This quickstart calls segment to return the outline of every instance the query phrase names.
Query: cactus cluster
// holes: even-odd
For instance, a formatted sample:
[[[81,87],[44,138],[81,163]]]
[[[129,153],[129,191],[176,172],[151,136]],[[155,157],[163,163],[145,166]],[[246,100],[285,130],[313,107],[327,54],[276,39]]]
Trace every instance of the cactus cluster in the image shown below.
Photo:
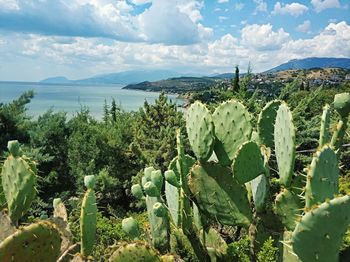
[[[295,139],[296,134],[291,112],[286,103],[282,101],[272,101],[265,106],[259,116],[256,132],[250,122],[251,117],[242,104],[233,100],[219,105],[211,116],[205,105],[198,102],[189,108],[187,119],[204,119],[206,127],[214,125],[214,131],[210,131],[210,141],[214,140],[214,146],[208,143],[208,137],[202,137],[198,135],[202,126],[194,129],[193,122],[186,121],[189,138],[195,136],[196,140],[188,139],[198,161],[192,166],[188,181],[192,197],[199,209],[200,213],[224,225],[235,225],[249,228],[252,244],[261,243],[261,238],[268,235],[269,230],[278,231],[285,246],[284,261],[337,261],[342,238],[349,223],[349,196],[338,197],[338,183],[339,171],[337,153],[341,147],[350,110],[350,94],[339,94],[335,96],[334,106],[340,118],[331,138],[330,119],[330,107],[325,105],[321,121],[319,146],[305,176],[301,174],[294,174],[294,168],[296,148]],[[266,205],[267,200],[272,197],[270,191],[271,178],[269,164],[272,149],[275,154],[278,168],[277,173],[279,177],[277,182],[282,191],[277,195],[271,208]],[[208,162],[208,158],[199,156],[194,149],[199,143],[206,156],[216,153],[218,161]],[[275,220],[282,224],[268,225],[268,221]],[[339,227],[333,222],[326,221],[340,220]],[[326,256],[328,246],[331,251]]]

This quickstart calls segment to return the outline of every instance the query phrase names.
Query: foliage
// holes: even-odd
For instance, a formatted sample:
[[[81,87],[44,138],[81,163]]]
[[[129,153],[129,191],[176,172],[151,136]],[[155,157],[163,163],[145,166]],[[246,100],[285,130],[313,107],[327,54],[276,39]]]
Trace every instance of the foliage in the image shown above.
[[[175,145],[176,141],[175,136],[176,138],[175,130],[179,128],[184,131],[184,123],[182,117],[182,113],[177,110],[176,104],[171,102],[164,93],[161,93],[158,99],[156,99],[154,106],[145,101],[144,106],[140,111],[134,128],[135,132],[135,139],[133,143],[133,148],[140,158],[144,161],[144,165],[151,165],[164,171],[166,170],[171,160],[176,155]]]
[[[250,260],[250,240],[248,236],[245,236],[239,240],[235,242],[230,243],[228,246],[228,252],[227,250],[228,255],[227,256],[231,258],[235,258],[239,260],[237,261],[244,262],[249,262]]]
[[[274,241],[270,236],[264,243],[261,248],[257,255],[257,261],[260,262],[276,262],[278,258],[277,256],[278,252],[278,248],[274,246]]]

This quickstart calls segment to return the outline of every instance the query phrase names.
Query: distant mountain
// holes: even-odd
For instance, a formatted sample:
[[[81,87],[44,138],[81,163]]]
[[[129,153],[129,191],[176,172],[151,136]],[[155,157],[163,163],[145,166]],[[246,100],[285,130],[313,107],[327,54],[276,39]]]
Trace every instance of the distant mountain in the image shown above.
[[[67,77],[60,76],[58,77],[53,77],[45,79],[39,82],[41,82],[41,83],[62,84],[66,84],[71,82],[72,81],[66,78]]]
[[[267,71],[265,72],[270,72],[281,71],[291,69],[301,69],[322,68],[341,68],[350,69],[350,58],[324,58],[310,57],[312,58],[298,59],[291,60],[286,63],[282,64]]]
[[[39,82],[45,83],[64,84],[68,83],[73,84],[130,84],[137,83],[145,81],[157,81],[159,80],[182,76],[183,74],[174,71],[166,70],[160,70],[138,71],[127,71],[115,73],[99,75],[90,78],[75,80],[70,80],[64,77],[54,77],[45,79]]]

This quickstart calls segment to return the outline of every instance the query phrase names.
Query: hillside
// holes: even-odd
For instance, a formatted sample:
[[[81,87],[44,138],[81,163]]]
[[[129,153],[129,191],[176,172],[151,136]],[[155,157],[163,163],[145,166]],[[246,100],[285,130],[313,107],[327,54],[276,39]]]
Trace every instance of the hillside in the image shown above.
[[[265,72],[273,72],[292,69],[301,69],[322,68],[343,68],[350,69],[350,59],[348,58],[324,58],[310,57],[312,58],[298,59],[291,60],[286,63],[282,64],[267,71]]]
[[[152,91],[156,92],[160,91],[164,91],[168,93],[181,93],[191,91],[198,91],[207,89],[211,86],[215,85],[218,81],[219,82],[223,80],[215,77],[179,77],[177,78],[171,78],[164,80],[152,82],[147,81],[136,84],[127,85],[122,89],[128,89],[148,91]]]

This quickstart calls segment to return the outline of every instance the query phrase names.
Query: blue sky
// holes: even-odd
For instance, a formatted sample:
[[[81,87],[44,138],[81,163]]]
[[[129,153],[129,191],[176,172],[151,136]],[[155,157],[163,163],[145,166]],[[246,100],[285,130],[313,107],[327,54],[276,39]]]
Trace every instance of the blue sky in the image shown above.
[[[290,1],[236,0],[45,0],[0,0],[0,80],[36,81],[47,77],[62,75],[72,79],[77,79],[99,74],[131,70],[167,69],[185,73],[193,73],[208,74],[231,71],[238,64],[243,72],[250,61],[255,72],[263,71],[291,59],[314,56],[327,57],[350,57],[350,0],[298,0]]]

